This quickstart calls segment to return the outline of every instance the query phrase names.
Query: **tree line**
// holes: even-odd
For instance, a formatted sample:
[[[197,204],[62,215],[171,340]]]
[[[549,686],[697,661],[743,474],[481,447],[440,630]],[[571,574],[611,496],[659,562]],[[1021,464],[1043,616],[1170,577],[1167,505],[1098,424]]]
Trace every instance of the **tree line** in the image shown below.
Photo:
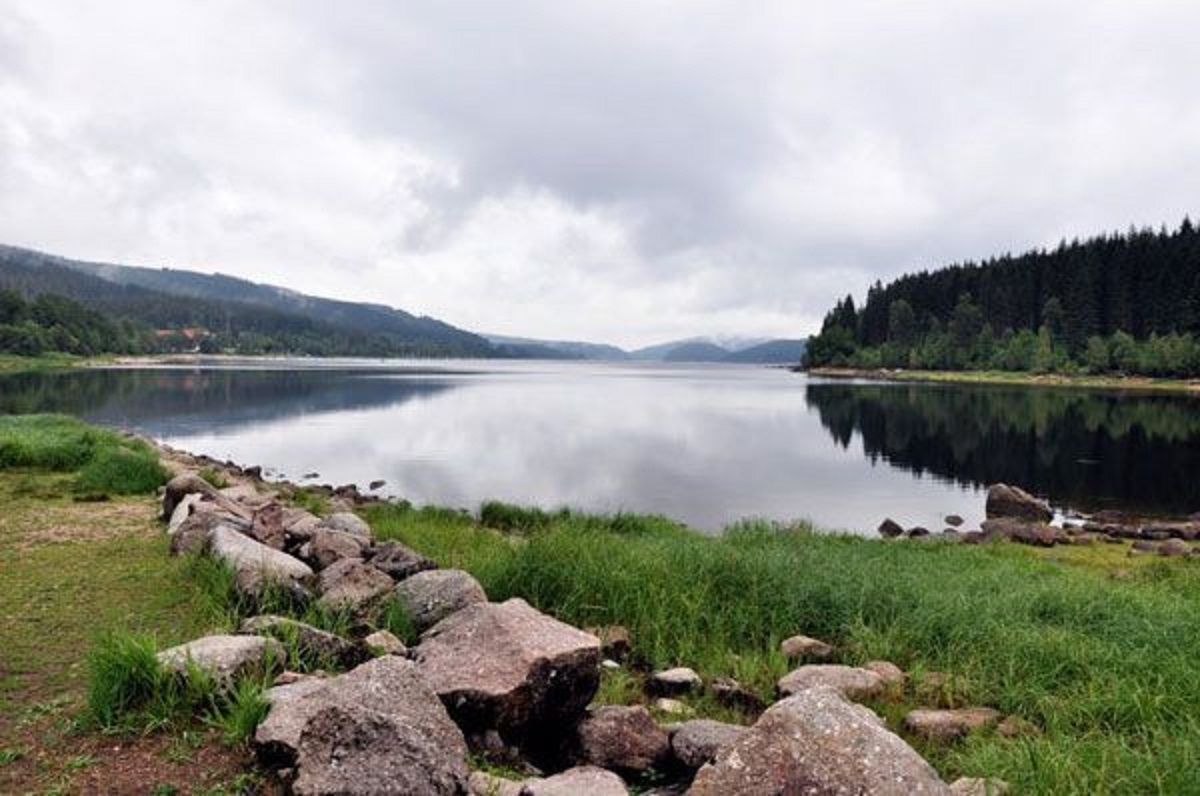
[[[810,338],[805,360],[807,366],[892,367],[956,370],[987,369],[1049,373],[1121,373],[1179,377],[1200,375],[1200,230],[1186,217],[1177,230],[1136,230],[1061,244],[1053,250],[1041,250],[906,275],[885,286],[877,281],[868,292],[865,305],[857,307],[852,296],[845,297],[826,315],[820,334]]]
[[[157,350],[158,344],[153,333],[146,327],[129,320],[116,320],[64,297],[52,294],[43,294],[28,300],[14,290],[0,290],[0,352],[25,356],[35,356],[50,352],[59,352],[86,356],[105,353],[134,354]]]

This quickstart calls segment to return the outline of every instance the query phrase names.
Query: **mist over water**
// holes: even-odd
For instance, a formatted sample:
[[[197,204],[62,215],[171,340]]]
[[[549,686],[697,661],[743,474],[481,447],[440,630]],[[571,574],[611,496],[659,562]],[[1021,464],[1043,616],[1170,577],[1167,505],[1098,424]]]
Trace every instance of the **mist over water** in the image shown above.
[[[1200,403],[1193,397],[1070,390],[819,382],[784,370],[745,366],[648,365],[542,362],[473,362],[359,363],[307,361],[23,374],[0,378],[0,412],[68,412],[99,423],[145,432],[177,447],[264,468],[293,480],[313,471],[330,484],[386,480],[382,494],[473,509],[486,499],[590,510],[656,512],[711,531],[748,516],[784,521],[807,517],[824,527],[871,533],[884,517],[940,531],[945,514],[960,514],[971,526],[982,520],[983,485],[1001,479],[1045,493],[1064,511],[1112,505],[1176,514],[1200,509],[1200,488],[1189,475],[1200,471]]]

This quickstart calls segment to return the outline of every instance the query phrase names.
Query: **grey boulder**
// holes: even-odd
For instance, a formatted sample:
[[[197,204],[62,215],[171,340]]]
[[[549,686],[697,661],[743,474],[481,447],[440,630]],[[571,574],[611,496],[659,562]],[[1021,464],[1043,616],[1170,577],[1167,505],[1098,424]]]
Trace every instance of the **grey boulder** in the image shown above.
[[[875,796],[950,795],[950,791],[931,766],[900,738],[886,729],[882,721],[867,708],[848,702],[838,691],[826,686],[815,686],[770,706],[751,728],[719,751],[714,762],[701,767],[689,792],[692,796],[778,796],[782,794],[871,794]]]
[[[337,512],[325,518],[321,523],[323,527],[349,533],[369,542],[371,538],[371,530],[368,524],[354,513],[350,512]]]
[[[628,796],[628,790],[619,776],[602,768],[591,766],[579,766],[547,778],[527,781],[521,791],[521,796]]]
[[[989,486],[986,497],[985,512],[988,518],[1006,517],[1030,520],[1036,522],[1049,522],[1054,515],[1048,503],[1033,496],[1018,487],[1000,483]]]
[[[628,772],[641,772],[654,767],[666,759],[670,750],[670,742],[667,733],[657,725],[647,710],[641,706],[606,705],[592,708],[576,727],[576,744],[580,761],[604,768]]]
[[[242,596],[256,600],[271,586],[283,589],[287,593],[298,597],[308,595],[308,586],[314,578],[314,571],[301,561],[287,554],[269,547],[244,535],[230,526],[222,523],[215,526],[208,535],[208,548],[211,556],[226,563],[234,570],[236,588]]]
[[[315,663],[321,668],[332,668],[357,665],[365,658],[360,647],[347,639],[292,618],[272,615],[264,615],[247,618],[239,625],[239,633],[270,637],[295,646],[298,652],[310,663]]]
[[[319,579],[319,605],[335,610],[348,610],[358,615],[368,612],[390,595],[394,584],[390,577],[358,559],[342,559],[321,571]]]
[[[803,666],[789,673],[778,681],[777,690],[781,696],[787,697],[814,686],[828,686],[839,692],[848,699],[855,700],[869,699],[880,695],[884,689],[883,679],[874,671],[841,665],[822,664]]]
[[[518,743],[535,734],[561,737],[561,733],[579,718],[599,686],[600,641],[596,638],[538,611],[517,597],[499,604],[477,603],[458,611],[427,632],[413,653],[422,673],[459,724],[472,732],[494,729]]]
[[[686,767],[696,769],[714,760],[721,749],[739,738],[747,731],[746,727],[726,723],[708,719],[695,719],[680,723],[670,735],[670,745],[675,758]]]
[[[396,581],[400,581],[420,572],[436,569],[437,565],[434,561],[396,541],[386,541],[376,545],[368,552],[367,559],[372,566],[388,575]]]
[[[321,681],[303,681],[292,686],[294,693],[273,694],[271,710],[256,732],[254,746],[261,760],[268,765],[294,767],[296,777],[290,789],[298,796],[315,796],[319,794],[464,794],[468,792],[467,746],[460,732],[412,663],[392,655],[370,661],[343,675]]]
[[[362,538],[344,531],[317,526],[313,531],[308,541],[301,549],[301,555],[318,570],[324,569],[344,559],[357,559],[362,558],[368,543]]]
[[[200,638],[159,652],[157,658],[163,669],[171,674],[186,675],[192,667],[213,676],[222,686],[228,686],[238,679],[244,677],[255,677],[281,670],[286,660],[285,648],[276,640],[257,636],[215,635]]]
[[[462,570],[445,569],[419,572],[405,579],[395,586],[395,594],[417,631],[422,632],[458,611],[472,605],[486,602],[487,597],[482,587],[474,577]]]

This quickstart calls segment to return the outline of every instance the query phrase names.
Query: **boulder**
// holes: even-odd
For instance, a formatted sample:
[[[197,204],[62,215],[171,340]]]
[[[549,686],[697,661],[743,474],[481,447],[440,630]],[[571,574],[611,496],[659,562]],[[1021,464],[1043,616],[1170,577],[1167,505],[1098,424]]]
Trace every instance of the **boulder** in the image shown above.
[[[826,686],[815,686],[770,706],[753,726],[719,750],[715,761],[700,768],[689,792],[692,796],[777,796],[781,794],[871,794],[875,796],[910,796],[914,794],[945,796],[951,793],[931,766],[900,738],[886,729],[882,721],[867,708],[848,702],[838,691]]]
[[[878,533],[885,538],[895,538],[904,535],[904,528],[892,519],[886,518],[878,527]]]
[[[865,664],[862,668],[875,673],[880,677],[885,686],[892,685],[902,685],[907,681],[907,676],[903,670],[893,663],[886,661],[872,661]]]
[[[1006,517],[1029,520],[1036,522],[1049,522],[1053,517],[1053,512],[1048,503],[1033,496],[1018,487],[998,483],[989,487],[986,498],[985,513],[988,518]]]
[[[171,478],[165,486],[162,501],[162,520],[170,520],[180,502],[189,495],[196,494],[212,498],[216,497],[217,491],[214,487],[194,473],[184,473]]]
[[[1162,538],[1172,538],[1190,541],[1200,539],[1200,523],[1192,522],[1177,522],[1175,523],[1158,523],[1143,525],[1141,529],[1142,535],[1146,538],[1152,538],[1149,534],[1161,535]]]
[[[362,538],[340,530],[318,527],[313,532],[309,540],[301,549],[301,555],[318,570],[324,569],[339,561],[346,559],[361,559],[365,552],[367,544]]]
[[[674,716],[689,716],[694,714],[695,710],[683,702],[676,699],[664,697],[661,697],[654,700],[652,704],[653,708],[659,712]]]
[[[294,793],[464,794],[467,786],[466,745],[461,733],[411,662],[392,656],[374,659],[339,677],[303,681],[267,692],[272,707],[255,732],[254,747],[260,761],[269,767],[295,767]]]
[[[931,532],[926,528],[922,526],[915,526],[906,532],[906,536],[910,538],[919,538],[931,536]]]
[[[622,779],[616,774],[594,766],[580,766],[544,779],[530,780],[525,783],[520,796],[628,796],[628,791]]]
[[[170,517],[168,524],[167,531],[170,536],[174,536],[178,531],[181,526],[190,516],[195,505],[200,502],[203,496],[197,492],[184,496],[175,507]]]
[[[256,636],[214,635],[200,638],[159,652],[157,658],[164,671],[183,676],[193,666],[211,675],[221,684],[227,687],[241,677],[258,677],[282,670],[287,657],[284,647],[277,640]]]
[[[458,611],[427,631],[413,653],[422,673],[461,726],[472,731],[493,728],[518,743],[535,734],[556,735],[580,717],[599,685],[600,640],[534,609],[517,597],[498,604],[477,602]]]
[[[703,684],[702,680],[694,670],[686,667],[677,667],[653,673],[646,681],[646,689],[652,696],[673,696],[701,690]]]
[[[744,727],[707,719],[696,719],[683,722],[670,734],[670,745],[675,758],[683,765],[692,769],[697,769],[714,760],[721,749],[739,738],[748,730]]]
[[[1006,738],[1027,737],[1034,737],[1042,734],[1041,728],[1032,722],[1019,716],[1011,715],[1001,721],[996,728],[996,733]]]
[[[405,643],[387,630],[378,630],[366,636],[363,640],[363,645],[372,655],[395,655],[407,658],[408,650]]]
[[[954,514],[945,516],[944,521],[945,524],[952,527],[957,528],[964,524],[964,520],[961,516]]]
[[[1187,556],[1191,554],[1193,550],[1192,545],[1180,538],[1169,538],[1159,544],[1157,552],[1160,556],[1173,557]]]
[[[384,541],[367,550],[365,558],[374,567],[397,581],[403,580],[419,572],[436,569],[437,565],[434,561],[396,541]]]
[[[258,599],[267,588],[274,586],[282,589],[287,593],[297,597],[307,597],[309,584],[313,579],[314,573],[306,564],[291,556],[262,544],[244,535],[226,524],[222,523],[216,525],[208,535],[208,548],[211,556],[226,563],[234,570],[236,588],[242,596],[251,599]]]
[[[824,660],[830,658],[835,651],[833,646],[823,641],[803,635],[796,635],[781,641],[780,648],[783,655],[790,660],[801,659],[813,659]]]
[[[815,686],[826,686],[834,689],[850,700],[859,700],[873,698],[881,695],[884,689],[883,679],[876,672],[865,669],[841,665],[822,664],[802,666],[786,675],[777,682],[777,690],[781,696],[788,697]]]
[[[983,532],[988,536],[1002,538],[1013,542],[1044,547],[1052,547],[1065,537],[1059,530],[1051,526],[1014,518],[1005,517],[985,520],[981,525]]]
[[[641,706],[606,705],[590,709],[576,727],[575,747],[579,760],[604,768],[633,773],[641,772],[654,767],[665,760],[670,750],[668,734],[657,725],[646,709]]]
[[[420,571],[395,585],[395,594],[416,629],[421,633],[454,613],[472,605],[486,602],[487,598],[482,586],[469,573],[456,569]]]
[[[310,664],[315,662],[320,668],[352,667],[365,659],[360,647],[347,639],[291,618],[271,615],[262,615],[244,619],[239,626],[239,633],[271,637],[284,642],[285,646],[294,643],[298,652]]]
[[[311,513],[303,509],[285,506],[282,521],[289,546],[297,546],[309,540],[316,528],[320,526],[321,520]]]
[[[283,550],[285,546],[285,530],[283,524],[283,510],[279,503],[271,501],[254,510],[248,535],[269,547],[279,550]]]
[[[369,525],[354,513],[350,512],[337,512],[325,518],[321,523],[323,527],[348,533],[369,542],[371,538],[371,530]]]
[[[973,731],[994,725],[1002,718],[999,712],[990,708],[960,708],[939,710],[921,709],[911,711],[904,720],[905,729],[911,733],[928,739],[941,741],[952,740],[962,737]]]
[[[215,512],[201,511],[196,511],[181,522],[170,538],[170,553],[177,555],[194,554],[203,552],[208,548],[210,532],[219,524],[228,524],[224,516]]]
[[[333,610],[348,610],[357,615],[362,615],[378,605],[391,594],[394,584],[390,577],[358,559],[342,559],[321,571],[319,578],[320,605]]]

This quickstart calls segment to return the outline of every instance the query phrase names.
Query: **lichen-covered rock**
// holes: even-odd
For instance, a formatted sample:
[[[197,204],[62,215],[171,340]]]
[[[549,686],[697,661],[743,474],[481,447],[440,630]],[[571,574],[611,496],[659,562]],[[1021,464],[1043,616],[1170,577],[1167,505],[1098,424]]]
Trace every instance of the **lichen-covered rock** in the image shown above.
[[[904,722],[905,730],[928,739],[946,741],[960,738],[972,732],[998,723],[1001,717],[999,712],[990,708],[961,708],[940,710],[924,709],[913,710],[906,717]]]
[[[475,578],[468,573],[457,569],[418,571],[395,586],[395,594],[416,629],[421,633],[454,613],[471,605],[486,602],[487,597],[482,587]]]
[[[335,610],[349,610],[356,614],[361,614],[370,610],[390,595],[394,584],[390,577],[358,559],[342,559],[322,570],[319,577],[320,605]]]
[[[986,498],[985,513],[988,518],[1006,517],[1030,520],[1036,522],[1049,522],[1053,516],[1053,512],[1048,504],[1017,487],[1001,483],[997,483],[989,487]]]
[[[467,747],[462,735],[412,663],[392,655],[372,660],[341,676],[321,681],[307,681],[286,687],[295,691],[273,694],[271,710],[256,732],[254,748],[266,765],[294,767],[296,776],[291,791],[298,796],[322,794],[467,794]]]
[[[522,796],[628,796],[628,790],[620,777],[612,772],[593,766],[580,766],[546,778],[527,781],[521,792]]]
[[[281,670],[286,660],[285,648],[275,639],[256,636],[214,635],[200,638],[159,652],[157,658],[164,670],[179,675],[187,674],[191,666],[212,675],[219,683],[228,686],[241,677],[260,676]]]
[[[576,748],[581,761],[609,769],[630,772],[642,772],[655,766],[665,760],[670,750],[668,734],[657,725],[646,709],[640,706],[606,705],[590,709],[576,727]]]
[[[872,671],[843,665],[822,664],[803,666],[789,673],[778,681],[777,688],[780,695],[786,697],[817,685],[832,687],[849,699],[854,700],[868,699],[879,696],[884,690],[882,677]]]
[[[384,541],[367,550],[366,561],[395,580],[400,581],[420,572],[437,569],[436,562],[396,541]]]
[[[239,633],[271,637],[281,641],[287,646],[294,643],[298,652],[310,663],[315,663],[322,667],[353,666],[365,660],[363,650],[352,641],[291,618],[271,615],[262,615],[248,618],[242,621],[239,627]]]
[[[499,604],[477,602],[449,616],[425,634],[413,653],[422,673],[458,723],[468,731],[496,729],[518,744],[532,734],[558,734],[578,720],[599,685],[600,640],[534,609],[521,599],[514,598]]]
[[[257,542],[225,524],[217,524],[208,535],[208,548],[211,556],[228,564],[235,571],[235,587],[244,598],[257,599],[269,588],[273,586],[298,597],[307,596],[309,585],[314,578],[314,572],[305,564],[296,558]]]
[[[670,745],[676,759],[683,765],[689,768],[696,769],[714,760],[721,749],[739,738],[747,731],[745,727],[707,719],[694,719],[679,724],[670,735]]]
[[[782,794],[868,794],[875,796],[948,796],[950,791],[931,766],[900,738],[887,730],[882,721],[867,708],[848,702],[838,691],[826,686],[814,686],[771,706],[750,729],[719,751],[714,762],[700,768],[689,792],[693,796],[778,796]]]

